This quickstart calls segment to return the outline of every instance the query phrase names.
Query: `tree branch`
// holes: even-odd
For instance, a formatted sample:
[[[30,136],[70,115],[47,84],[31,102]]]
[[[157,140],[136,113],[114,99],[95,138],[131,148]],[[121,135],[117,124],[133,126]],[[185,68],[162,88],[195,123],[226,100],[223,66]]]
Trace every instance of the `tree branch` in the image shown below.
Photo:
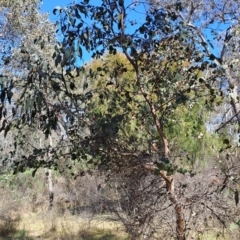
[[[229,120],[224,123],[223,123],[214,131],[217,132],[223,128],[229,123],[236,117],[237,117],[238,114],[240,114],[240,111],[239,111],[233,115]]]

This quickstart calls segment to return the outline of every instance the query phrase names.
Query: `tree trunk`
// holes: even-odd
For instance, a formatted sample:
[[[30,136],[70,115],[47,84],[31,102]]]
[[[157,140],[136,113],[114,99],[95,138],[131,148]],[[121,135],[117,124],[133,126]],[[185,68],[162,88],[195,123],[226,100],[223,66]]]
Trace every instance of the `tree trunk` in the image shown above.
[[[54,195],[53,189],[52,174],[51,169],[49,169],[45,168],[45,174],[47,182],[48,187],[49,201],[49,209],[51,209],[53,205]],[[52,138],[50,135],[49,138],[50,145],[52,148]],[[42,140],[40,137],[40,148],[42,148]],[[49,153],[49,158],[51,158],[50,154]]]
[[[53,206],[54,194],[53,190],[52,175],[51,169],[45,169],[45,173],[47,178],[48,184],[49,200],[49,208],[50,210]]]
[[[49,199],[49,208],[50,210],[53,206],[54,194],[53,189],[52,174],[51,169],[46,169],[46,174],[48,182]],[[52,147],[52,137],[53,136],[49,135],[49,142],[51,149]],[[49,155],[49,161],[51,157],[51,156],[50,152]]]
[[[182,205],[175,194],[174,187],[174,181],[173,176],[167,176],[167,172],[165,171],[160,171],[160,173],[161,177],[165,180],[166,184],[166,188],[168,193],[168,197],[174,206],[175,210],[176,222],[176,239],[179,240],[184,240],[186,239],[185,234],[185,223],[184,210]]]
[[[185,220],[184,211],[183,207],[181,203],[178,199],[175,193],[174,186],[174,180],[173,176],[168,176],[166,171],[161,170],[160,172],[160,176],[165,180],[166,184],[166,188],[169,200],[173,205],[175,210],[176,224],[176,239],[179,240],[186,240],[185,224]],[[145,163],[144,168],[150,171],[155,173],[158,168],[155,165],[151,164],[146,164]]]
[[[186,239],[185,234],[185,222],[184,211],[183,207],[175,194],[174,189],[174,181],[173,176],[168,176],[166,171],[160,170],[160,176],[165,180],[169,199],[175,207],[176,225],[176,239],[179,240],[184,240]],[[138,67],[131,58],[125,50],[125,55],[136,71],[137,75],[138,82],[140,90],[150,109],[150,112],[153,118],[153,121],[156,127],[161,141],[163,145],[163,157],[168,159],[169,158],[169,154],[170,152],[168,144],[168,140],[164,132],[164,129],[162,125],[157,116],[157,111],[151,98],[151,96],[146,93],[144,88],[141,82],[141,78],[138,71]],[[145,168],[151,171],[152,166],[154,170],[154,172],[158,169],[156,166],[152,165],[145,164]]]

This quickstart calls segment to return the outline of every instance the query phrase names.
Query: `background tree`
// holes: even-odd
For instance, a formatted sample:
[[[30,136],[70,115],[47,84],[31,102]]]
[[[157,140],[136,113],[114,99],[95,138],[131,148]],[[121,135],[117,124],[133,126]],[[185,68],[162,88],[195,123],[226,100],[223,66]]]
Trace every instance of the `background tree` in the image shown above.
[[[83,12],[89,9],[97,15],[92,16],[94,22],[91,31],[88,26],[74,25],[77,22],[69,23],[62,21],[62,27],[71,31],[70,35],[65,35],[66,41],[69,45],[66,49],[73,48],[73,40],[77,35],[81,39],[80,44],[82,44],[88,49],[93,48],[100,49],[93,53],[93,56],[103,55],[102,47],[109,46],[109,52],[113,54],[116,53],[116,48],[120,47],[133,68],[136,79],[132,88],[133,93],[129,92],[130,97],[127,101],[121,100],[120,96],[125,95],[123,86],[117,82],[119,76],[115,76],[115,81],[116,97],[115,101],[109,101],[108,92],[103,96],[99,96],[109,104],[102,112],[92,115],[92,113],[86,115],[90,120],[93,118],[98,120],[92,124],[93,129],[89,128],[92,134],[89,139],[95,148],[95,152],[91,149],[87,154],[94,153],[93,157],[106,165],[112,164],[116,166],[112,159],[120,163],[124,155],[128,157],[127,159],[137,159],[141,160],[144,150],[137,148],[145,145],[141,144],[133,145],[138,139],[130,132],[125,130],[130,122],[130,128],[126,130],[139,131],[138,125],[143,125],[150,128],[147,136],[152,138],[145,139],[145,142],[151,142],[156,139],[159,147],[159,159],[156,160],[157,166],[151,165],[150,167],[153,171],[158,169],[166,183],[170,201],[174,204],[175,208],[177,226],[176,230],[177,238],[181,239],[185,239],[185,221],[183,213],[183,208],[174,191],[174,187],[173,176],[166,175],[173,172],[175,167],[169,163],[169,143],[164,130],[164,121],[167,121],[170,109],[175,109],[171,102],[177,98],[180,99],[188,98],[184,92],[189,91],[200,90],[201,86],[191,88],[201,74],[199,71],[186,69],[183,68],[183,59],[186,66],[193,60],[197,50],[191,40],[191,31],[185,31],[177,21],[175,25],[171,26],[172,17],[167,22],[165,12],[158,12],[146,13],[146,23],[139,27],[134,34],[127,34],[125,30],[125,15],[128,8],[124,6],[123,2],[110,5],[103,3],[101,7],[90,6],[86,6],[80,4],[72,6],[72,10],[78,10]],[[114,105],[118,99],[121,103],[120,106],[124,109],[129,109],[129,117],[126,113],[119,115],[119,110],[114,114]],[[144,119],[140,116],[134,116],[134,110],[139,114],[150,112],[149,118]],[[174,32],[180,28],[189,39],[182,38],[181,34]],[[132,101],[133,97],[138,97],[137,108]],[[89,141],[85,141],[84,150],[90,147]],[[72,56],[68,57],[70,69]],[[119,14],[121,18],[115,18],[115,12]],[[181,58],[176,60],[176,53]],[[100,35],[100,29],[105,30],[105,35],[102,30]],[[164,56],[163,51],[169,52]],[[170,49],[170,44],[175,47]],[[113,19],[110,22],[106,19]],[[89,74],[93,73],[90,69]],[[122,106],[126,103],[126,107]],[[146,122],[140,122],[146,120]]]
[[[28,156],[34,155],[36,146],[42,148],[39,144],[39,140],[42,134],[36,130],[35,126],[30,125],[31,118],[35,113],[27,109],[34,97],[38,98],[41,93],[37,87],[31,84],[31,78],[38,77],[39,82],[44,81],[45,75],[42,70],[47,69],[49,64],[55,65],[50,62],[56,40],[56,36],[54,24],[49,21],[47,14],[40,13],[40,7],[41,1],[19,1],[2,1],[0,10],[1,16],[1,32],[0,36],[1,52],[1,75],[0,79],[1,93],[0,119],[2,120],[1,131],[5,130],[1,138],[5,137],[12,126],[16,127],[6,139],[7,147],[2,144],[2,151],[8,149],[3,161],[5,165],[11,165],[15,168],[14,172],[23,172],[28,167],[36,167]],[[29,91],[24,91],[27,83],[31,85]],[[23,165],[19,164],[21,159],[26,160]],[[50,150],[49,143],[45,148]],[[41,153],[41,157],[48,157]],[[25,110],[21,109],[23,103]],[[14,164],[10,163],[12,157]],[[27,127],[23,124],[28,122]],[[43,63],[40,59],[44,59]],[[21,113],[24,111],[23,116]]]
[[[215,75],[217,89],[216,90],[215,95],[221,94],[217,90],[221,90],[232,109],[232,114],[225,123],[223,121],[222,128],[226,125],[231,118],[237,121],[237,125],[239,125],[239,100],[237,99],[238,91],[238,76],[237,66],[239,61],[238,46],[239,13],[240,4],[235,1],[217,1],[213,0],[208,2],[208,4],[204,1],[197,2],[193,1],[183,1],[179,2],[173,1],[164,1],[152,0],[148,1],[153,9],[159,9],[164,8],[170,14],[172,11],[173,17],[180,17],[181,20],[189,30],[193,32],[194,37],[199,49],[202,49],[199,58],[206,57],[206,61],[202,61],[202,65],[208,62],[212,62],[212,66],[217,68],[214,70],[208,69],[209,74]]]

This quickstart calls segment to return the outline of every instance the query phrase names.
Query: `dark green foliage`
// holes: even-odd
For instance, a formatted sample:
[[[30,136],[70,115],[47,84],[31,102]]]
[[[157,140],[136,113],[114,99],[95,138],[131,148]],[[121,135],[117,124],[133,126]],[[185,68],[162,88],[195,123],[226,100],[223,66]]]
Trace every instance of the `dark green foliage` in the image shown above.
[[[21,131],[36,129],[47,138],[51,135],[61,135],[51,152],[51,162],[42,159],[50,150],[46,148],[36,152],[39,147],[35,144],[32,148],[33,153],[29,153],[24,160],[18,163],[18,169],[29,167],[36,169],[41,166],[60,167],[59,159],[62,157],[80,162],[84,169],[95,167],[99,164],[104,165],[108,168],[130,156],[139,159],[146,153],[150,156],[148,160],[167,157],[162,153],[164,147],[162,138],[159,134],[157,123],[161,124],[161,130],[167,137],[169,142],[177,136],[179,131],[184,131],[185,126],[178,127],[177,118],[183,118],[183,122],[190,122],[191,128],[185,133],[181,133],[184,137],[178,136],[178,149],[180,150],[183,140],[182,151],[200,151],[201,147],[190,143],[204,130],[204,122],[198,118],[194,120],[198,112],[194,112],[189,106],[195,102],[195,98],[201,98],[209,88],[211,96],[210,103],[215,97],[212,84],[201,76],[210,63],[203,57],[195,58],[200,52],[193,35],[179,19],[175,13],[162,10],[146,11],[144,20],[137,24],[128,19],[133,9],[125,6],[124,1],[118,1],[114,4],[104,0],[97,6],[85,2],[73,4],[66,8],[56,7],[52,12],[61,16],[58,30],[63,34],[63,40],[55,46],[48,60],[43,53],[47,47],[46,39],[39,37],[34,39],[34,44],[42,50],[37,52],[32,48],[21,46],[20,51],[22,59],[28,59],[28,66],[29,72],[25,79],[21,79],[21,95],[17,98],[13,113],[18,113],[12,125],[4,123],[2,129],[5,135],[13,128],[17,129],[18,140],[15,144],[23,146],[28,144],[21,135]],[[98,59],[87,65],[78,66],[78,59],[83,57],[83,48],[91,53],[93,58]],[[170,175],[178,168],[170,158],[170,162],[159,168],[168,171]],[[11,104],[12,94],[11,88],[1,92],[2,104],[6,97]],[[182,116],[178,109],[182,107],[193,113],[188,120],[188,113]],[[154,152],[151,146],[155,141],[160,149]],[[132,29],[125,28],[131,22]],[[176,5],[177,12],[183,7]],[[195,62],[202,63],[198,68]],[[3,116],[4,106],[0,110]],[[124,55],[119,55],[119,51]]]

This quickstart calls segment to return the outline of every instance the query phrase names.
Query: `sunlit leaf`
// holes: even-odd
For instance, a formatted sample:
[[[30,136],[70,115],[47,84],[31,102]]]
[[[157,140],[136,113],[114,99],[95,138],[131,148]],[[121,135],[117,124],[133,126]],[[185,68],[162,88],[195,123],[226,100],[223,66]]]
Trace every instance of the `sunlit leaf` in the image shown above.
[[[61,10],[62,8],[59,6],[58,6],[54,8],[53,13],[55,16],[56,14],[56,12]]]

